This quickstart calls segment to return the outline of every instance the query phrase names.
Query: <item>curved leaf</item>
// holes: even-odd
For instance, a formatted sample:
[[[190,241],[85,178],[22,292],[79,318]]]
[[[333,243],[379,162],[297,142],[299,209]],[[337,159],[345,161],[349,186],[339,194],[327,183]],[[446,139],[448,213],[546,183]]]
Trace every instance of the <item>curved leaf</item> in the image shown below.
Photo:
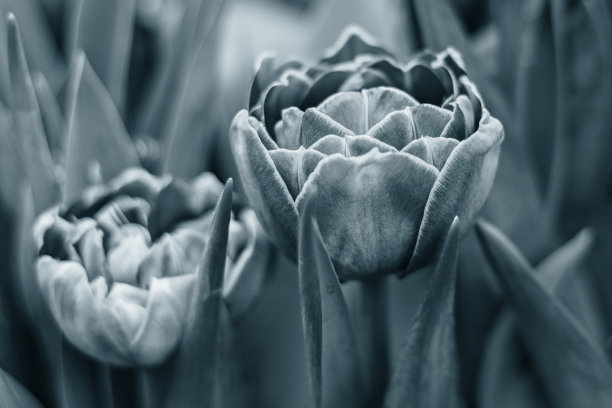
[[[67,205],[79,198],[84,188],[91,183],[92,166],[99,164],[102,180],[96,181],[107,181],[116,176],[124,169],[134,166],[139,166],[138,156],[114,104],[111,98],[88,62],[84,54],[80,52],[74,59],[69,81],[68,104],[68,135],[66,151],[66,177],[63,195],[63,203]]]
[[[127,76],[132,40],[136,0],[109,0],[102,2],[83,0],[77,0],[71,5],[77,9],[72,15],[75,20],[71,22],[70,33],[72,37],[68,39],[69,53],[70,58],[74,57],[80,48],[84,51],[94,70],[107,90],[118,109],[121,110],[123,102],[123,93]]]
[[[305,336],[311,395],[312,408],[347,406],[358,407],[365,403],[362,393],[362,382],[360,374],[356,341],[346,305],[338,279],[315,222],[312,213],[312,207],[309,201],[306,205],[301,218],[300,227],[300,238],[298,262],[301,304],[302,308],[302,322]]]
[[[42,408],[42,405],[31,395],[29,391],[7,373],[0,369],[0,406],[6,407],[23,408]]]
[[[457,263],[459,231],[460,227],[459,219],[455,217],[446,237],[443,247],[436,264],[425,298],[414,319],[399,360],[395,369],[385,403],[386,408],[413,407],[458,407],[459,403],[458,358],[457,360],[454,310],[455,292],[455,275]]]
[[[55,174],[52,158],[47,144],[41,119],[40,112],[25,56],[23,51],[19,29],[14,15],[9,13],[6,20],[8,49],[8,65],[12,91],[10,107],[14,122],[9,137],[15,138],[12,142],[19,153],[20,166],[32,187],[37,213],[56,203],[59,198],[59,186]]]
[[[546,397],[553,405],[567,407],[606,406],[612,399],[612,369],[602,348],[584,330],[571,314],[539,284],[527,262],[513,245],[495,228],[481,221],[476,226],[478,235],[489,261],[497,275],[516,316],[520,335],[536,372],[541,380]]]
[[[219,403],[219,376],[220,368],[218,355],[221,351],[223,326],[221,322],[222,290],[231,212],[233,181],[229,178],[215,208],[210,236],[203,258],[201,267],[197,273],[197,283],[193,293],[184,333],[176,355],[170,362],[164,373],[165,381],[171,379],[164,394],[164,406],[173,407],[194,406],[217,407]]]

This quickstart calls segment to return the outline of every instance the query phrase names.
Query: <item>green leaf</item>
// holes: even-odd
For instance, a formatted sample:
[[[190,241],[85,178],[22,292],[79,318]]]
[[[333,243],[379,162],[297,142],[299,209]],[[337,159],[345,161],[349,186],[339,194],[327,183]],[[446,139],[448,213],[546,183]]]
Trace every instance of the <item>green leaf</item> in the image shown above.
[[[492,266],[511,305],[516,318],[521,338],[548,399],[555,406],[573,407],[596,406],[606,406],[612,399],[612,369],[602,348],[586,332],[572,315],[538,283],[532,270],[517,249],[495,228],[481,221],[477,225],[477,231],[489,262]]]
[[[31,393],[12,377],[0,368],[0,406],[6,407],[25,408],[42,408],[42,405],[30,394]]]
[[[595,238],[595,233],[593,229],[587,227],[583,229],[574,237],[538,264],[537,268],[536,277],[542,286],[550,293],[554,295],[558,294],[559,284],[571,274],[575,274],[584,268],[584,262],[592,250]]]
[[[71,14],[73,20],[70,24],[70,32],[67,41],[69,49],[69,58],[73,58],[79,49],[83,50],[97,75],[101,80],[118,109],[122,111],[125,86],[131,52],[132,38],[134,27],[134,17],[136,5],[136,0],[108,0],[103,2],[84,0],[73,1],[72,7],[76,8]]]
[[[2,8],[2,19],[6,13],[13,13],[26,29],[22,34],[24,51],[28,62],[32,67],[34,71],[44,72],[52,85],[53,89],[57,91],[60,87],[65,78],[64,78],[66,67],[58,48],[54,41],[54,36],[47,20],[44,8],[40,1],[34,0],[1,0],[0,5]]]
[[[612,142],[609,137],[612,126],[612,117],[609,113],[609,107],[612,103],[612,18],[612,8],[609,2],[602,0],[583,1],[555,0],[550,2],[556,61],[556,92],[553,99],[556,103],[555,149],[553,153],[552,171],[548,195],[549,204],[555,217],[560,217],[559,207],[569,204],[576,204],[590,207],[608,194],[612,178],[612,167],[607,153],[612,149]],[[572,210],[571,217],[581,217],[581,213]]]
[[[479,407],[535,407],[548,406],[548,402],[543,394],[539,385],[539,381],[533,370],[532,363],[527,356],[518,332],[517,321],[509,308],[505,308],[503,312],[499,314],[488,338],[479,375],[478,394]],[[577,275],[584,269],[582,264],[591,251],[594,238],[593,230],[584,229],[571,240],[546,258],[539,264],[535,277],[547,292],[554,295],[567,279]]]
[[[94,177],[91,173],[98,163],[102,180],[95,180],[99,182],[107,181],[116,176],[123,170],[129,167],[139,165],[138,156],[121,119],[111,98],[91,67],[83,53],[79,53],[74,59],[69,80],[68,102],[68,135],[66,151],[66,177],[63,195],[63,203],[67,205],[80,197],[84,188],[88,186]]]
[[[197,16],[196,27],[191,45],[191,53],[186,54],[180,83],[177,87],[174,104],[166,107],[168,116],[166,120],[169,125],[168,134],[162,135],[167,145],[167,155],[165,159],[165,172],[185,178],[193,177],[204,170],[210,170],[213,157],[211,153],[215,141],[223,130],[220,126],[219,116],[223,113],[220,109],[217,80],[217,65],[213,62],[217,59],[220,25],[225,0],[201,1],[198,10],[194,12]],[[186,48],[183,42],[178,42],[175,47]],[[184,24],[190,24],[188,19]]]
[[[457,360],[454,310],[455,294],[455,276],[457,263],[460,222],[456,217],[449,230],[431,278],[425,298],[414,319],[393,375],[385,403],[386,408],[405,407],[456,407],[459,403],[458,358]]]
[[[524,148],[533,169],[539,193],[543,195],[547,188],[550,175],[555,133],[555,102],[557,76],[555,70],[554,40],[551,30],[551,25],[549,9],[546,1],[538,0],[525,9],[524,34],[521,39],[517,57],[518,61],[516,73],[516,107],[517,130],[516,134]]]
[[[197,281],[192,297],[184,334],[176,354],[168,363],[168,367],[163,371],[166,383],[170,379],[170,384],[166,384],[167,390],[164,394],[164,406],[172,407],[195,406],[216,407],[219,403],[219,385],[221,368],[218,356],[221,352],[223,327],[221,322],[222,290],[231,212],[233,181],[229,179],[216,206],[209,240],[203,256],[202,266],[197,273]]]
[[[505,310],[499,317],[488,339],[483,358],[483,362],[480,368],[478,388],[477,392],[478,406],[484,408],[506,408],[523,407],[528,408],[549,407],[548,403],[543,397],[540,385],[529,364],[516,329],[516,322],[509,310]]]
[[[346,406],[358,407],[365,403],[363,396],[363,384],[360,374],[356,340],[338,278],[323,243],[317,226],[312,215],[312,206],[309,201],[305,206],[300,222],[300,242],[298,259],[300,293],[302,309],[302,321],[306,344],[307,363],[311,393],[311,408]]]
[[[214,115],[208,114],[202,115],[203,101],[216,99],[210,80],[214,58],[216,25],[225,0],[206,1],[196,0],[191,2],[181,11],[180,24],[171,35],[169,50],[158,81],[144,104],[137,120],[137,129],[155,137],[168,147],[170,155],[167,159],[166,167],[172,171],[185,171],[193,169],[185,169],[187,161],[180,154],[196,154],[200,161],[204,152],[200,150],[202,145],[187,151],[185,137],[193,137],[194,131],[189,127],[194,125],[189,121],[197,120],[199,136],[214,128]],[[205,105],[209,110],[216,105]],[[172,140],[175,136],[180,139]]]
[[[55,174],[53,162],[45,137],[38,104],[23,50],[18,26],[14,14],[9,14],[6,19],[8,51],[8,65],[12,91],[10,105],[13,122],[12,131],[7,135],[11,140],[21,162],[19,167],[31,185],[34,196],[36,211],[40,212],[55,203],[59,198],[59,187]]]
[[[41,117],[47,144],[54,162],[58,166],[64,167],[66,134],[65,133],[65,121],[57,100],[46,78],[40,73],[33,74],[33,83],[40,110]]]

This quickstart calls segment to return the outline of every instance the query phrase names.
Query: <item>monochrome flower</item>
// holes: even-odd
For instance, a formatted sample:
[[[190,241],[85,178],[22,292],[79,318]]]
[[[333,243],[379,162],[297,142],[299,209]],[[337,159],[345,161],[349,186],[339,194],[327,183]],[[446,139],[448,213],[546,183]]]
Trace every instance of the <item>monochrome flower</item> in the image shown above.
[[[81,350],[103,362],[120,365],[149,365],[161,363],[172,353],[180,341],[196,280],[196,274],[209,239],[214,207],[224,187],[211,173],[204,173],[190,182],[169,177],[155,177],[141,169],[128,169],[104,186],[95,186],[86,191],[81,199],[62,211],[52,209],[40,216],[34,229],[40,250],[37,262],[37,275],[41,291],[57,323],[68,340]],[[237,217],[230,220],[223,294],[229,313],[236,317],[250,307],[262,285],[268,258],[266,241],[254,213],[248,209],[235,208]]]
[[[438,54],[422,53],[404,65],[358,30],[350,29],[342,37],[339,44],[312,67],[293,61],[278,65],[272,57],[263,60],[255,77],[250,100],[250,111],[240,111],[234,119],[231,130],[232,147],[248,199],[266,229],[288,256],[296,258],[298,218],[307,201],[311,200],[322,237],[340,279],[362,279],[373,275],[397,273],[402,275],[430,263],[456,214],[469,225],[487,197],[495,175],[500,145],[504,136],[502,125],[487,111],[477,90],[464,71],[460,56],[452,48]]]

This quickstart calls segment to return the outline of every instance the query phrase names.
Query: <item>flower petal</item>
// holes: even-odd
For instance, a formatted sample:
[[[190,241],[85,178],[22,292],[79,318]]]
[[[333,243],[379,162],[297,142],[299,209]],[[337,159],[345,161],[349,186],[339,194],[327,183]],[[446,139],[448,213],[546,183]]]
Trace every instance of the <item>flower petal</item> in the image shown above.
[[[376,125],[392,112],[398,111],[411,106],[417,106],[418,102],[411,96],[405,92],[396,88],[386,87],[379,87],[370,89],[363,90],[362,93],[367,105],[367,114],[368,122],[366,132]]]
[[[140,364],[153,364],[163,361],[177,346],[183,333],[190,298],[193,291],[195,279],[195,274],[178,276],[152,280],[144,321],[140,322],[140,327],[137,333],[130,340],[130,347],[135,360]]]
[[[297,248],[297,235],[298,213],[290,193],[277,170],[268,152],[262,144],[254,129],[248,124],[248,113],[244,109],[235,116],[230,131],[231,145],[249,202],[257,214],[267,232],[271,234],[277,244],[282,248],[286,255],[295,259]]]
[[[387,86],[391,85],[390,80],[382,73],[374,69],[366,68],[362,68],[347,78],[338,90],[340,92],[355,91],[382,86]]]
[[[155,239],[165,232],[170,231],[175,224],[186,219],[193,218],[212,208],[214,205],[222,189],[222,185],[216,177],[210,173],[204,173],[189,184],[180,179],[175,179],[165,186],[159,193],[156,200],[152,206],[149,218],[149,228],[152,238]]]
[[[245,210],[240,215],[240,221],[245,227],[248,236],[248,240],[245,247],[240,253],[224,278],[223,295],[229,311],[232,317],[238,317],[250,309],[257,298],[263,286],[272,252],[264,231],[259,223],[255,214],[252,210]]]
[[[157,277],[169,277],[195,273],[198,263],[201,258],[206,242],[203,236],[189,229],[179,229],[171,233],[165,233],[151,248],[142,259],[138,267],[137,276],[134,283],[144,288],[149,288],[153,279]]]
[[[340,136],[353,135],[353,132],[320,111],[314,108],[308,108],[304,114],[302,121],[300,140],[300,144],[305,147],[309,147],[314,143],[325,136],[331,134]]]
[[[90,281],[99,276],[106,277],[108,276],[107,263],[103,243],[103,232],[97,228],[91,228],[85,232],[77,244],[79,254]]]
[[[439,137],[452,138],[458,140],[462,140],[470,136],[474,131],[473,127],[469,127],[465,124],[471,119],[469,118],[474,116],[472,112],[471,114],[473,116],[468,116],[467,122],[466,119],[466,115],[461,107],[457,104],[453,104],[452,118],[449,121],[441,133]],[[460,98],[464,96],[461,95]]]
[[[353,71],[349,70],[342,70],[333,70],[322,75],[315,80],[299,106],[303,110],[316,106],[328,97],[338,91],[344,82],[352,75]]]
[[[174,278],[166,278],[153,283],[151,291],[147,292],[129,285],[118,284],[117,288],[111,290],[107,298],[96,296],[89,284],[83,267],[77,263],[68,261],[57,261],[44,255],[37,263],[37,269],[39,284],[56,321],[69,341],[82,351],[103,362],[121,365],[148,365],[163,362],[175,348],[181,336],[189,297],[193,287],[194,274]]]
[[[447,159],[456,146],[459,144],[459,140],[454,139],[439,137],[434,138],[427,136],[416,139],[409,143],[402,151],[413,155],[434,166],[441,171],[445,164]]]
[[[428,67],[424,65],[419,64],[411,67],[406,73],[404,78],[406,91],[421,103],[425,103],[437,105],[441,105],[447,95],[448,96],[444,86],[436,74]]]
[[[284,75],[282,80],[272,85],[265,94],[263,102],[263,114],[264,118],[263,122],[268,132],[273,133],[276,122],[281,119],[282,111],[286,108],[293,106],[300,106],[303,99],[310,88],[310,80],[302,74],[297,71],[292,71]]]
[[[132,227],[129,223],[128,225],[117,230],[113,235],[118,237],[113,239],[117,241],[108,252],[108,259],[109,271],[113,281],[131,284],[136,284],[137,281],[138,271],[141,261],[145,258],[149,251],[147,240],[148,236],[140,233],[125,233],[126,227],[134,231],[140,230]]]
[[[315,150],[299,148],[298,150],[292,150],[280,149],[269,152],[276,168],[281,176],[291,195],[294,199],[298,196],[301,189],[311,173],[321,159],[325,158],[325,154]],[[332,135],[325,138],[333,137]]]
[[[393,147],[379,140],[366,136],[350,136],[342,137],[334,135],[328,135],[312,145],[309,151],[314,150],[318,151],[324,154],[324,155],[341,154],[347,157],[354,156],[359,156],[367,153],[374,148],[376,148],[382,152],[389,152],[398,151]]]
[[[301,68],[301,63],[297,61],[289,61],[276,68],[276,64],[277,60],[275,56],[271,55],[265,55],[258,63],[254,80],[251,88],[249,102],[249,108],[254,107],[259,101],[263,93],[274,80],[288,70],[296,70]],[[260,116],[259,119],[263,119]]]
[[[427,198],[438,174],[435,168],[407,154],[399,153],[382,153],[374,150],[365,155],[350,158],[334,155],[322,160],[303,188],[296,201],[297,207],[301,210],[308,197],[316,191],[317,197],[313,202],[313,210],[324,241],[341,279],[360,278],[382,273],[394,273],[407,264],[413,248]]]
[[[418,137],[428,136],[433,137],[439,137],[444,129],[452,118],[452,112],[433,105],[423,104],[410,108],[410,110],[414,120],[416,130]]]
[[[344,92],[336,93],[324,100],[317,108],[319,112],[327,116],[336,122],[350,130],[356,134],[365,134],[367,131],[367,114],[365,102],[361,92],[352,91],[350,92]]]
[[[382,55],[389,56],[390,54],[384,49],[374,44],[374,41],[369,34],[362,29],[356,26],[350,26],[341,34],[336,44],[332,46],[326,57],[321,60],[321,63],[328,64],[337,64],[343,62],[352,60],[356,57],[363,54],[376,55]]]
[[[418,104],[411,96],[400,90],[384,86],[357,91],[341,92],[335,94],[329,97],[318,106],[318,110],[357,134],[364,134],[389,114],[396,111],[412,106],[417,106]]]
[[[401,110],[401,111],[390,113],[382,120],[370,129],[368,131],[367,135],[371,137],[379,140],[399,150],[403,149],[408,144],[417,137],[415,126],[410,110]]]
[[[415,249],[408,270],[413,271],[426,264],[428,259],[437,249],[438,243],[455,216],[459,216],[462,221],[462,228],[467,228],[473,220],[475,215],[483,205],[491,188],[495,175],[501,142],[504,137],[504,131],[500,122],[485,111],[477,132],[461,142],[451,153],[441,171],[437,181],[433,187],[426,206]]]
[[[304,112],[295,107],[290,107],[282,111],[282,121],[278,122],[275,128],[275,134],[277,143],[279,147],[289,149],[298,149],[300,145],[300,131]]]

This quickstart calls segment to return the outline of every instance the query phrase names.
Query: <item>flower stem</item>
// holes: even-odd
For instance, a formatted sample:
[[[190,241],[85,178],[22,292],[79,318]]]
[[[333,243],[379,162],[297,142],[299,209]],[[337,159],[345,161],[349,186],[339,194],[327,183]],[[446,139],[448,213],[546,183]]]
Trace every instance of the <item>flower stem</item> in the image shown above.
[[[363,406],[381,406],[389,376],[389,358],[388,317],[387,284],[386,279],[377,278],[360,283],[360,294],[357,308],[356,331],[363,361],[363,376],[367,389],[368,403]]]

